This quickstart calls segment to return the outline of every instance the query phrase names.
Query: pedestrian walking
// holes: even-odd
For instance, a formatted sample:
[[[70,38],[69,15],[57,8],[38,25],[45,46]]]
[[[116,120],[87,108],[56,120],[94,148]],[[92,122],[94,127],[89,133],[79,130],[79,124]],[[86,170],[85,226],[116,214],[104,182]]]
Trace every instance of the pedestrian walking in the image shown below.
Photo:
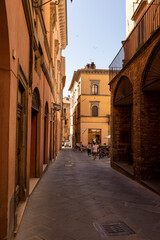
[[[91,152],[92,146],[90,142],[88,142],[87,148],[88,156],[91,156]]]
[[[84,147],[81,141],[80,143],[80,151],[82,152],[83,151],[83,147]]]
[[[99,146],[97,143],[94,143],[92,149],[93,151],[93,155],[95,161],[96,159],[96,158]]]

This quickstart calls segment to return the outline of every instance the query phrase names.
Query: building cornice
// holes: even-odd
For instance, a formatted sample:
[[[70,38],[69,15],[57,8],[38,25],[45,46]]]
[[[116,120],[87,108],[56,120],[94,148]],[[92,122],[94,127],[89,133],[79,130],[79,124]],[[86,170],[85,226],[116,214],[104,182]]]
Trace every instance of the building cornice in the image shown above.
[[[69,89],[70,92],[72,88],[75,81],[78,82],[79,78],[81,74],[85,74],[96,75],[96,74],[99,75],[109,75],[109,71],[111,70],[99,69],[78,69],[76,72],[75,70],[73,76]]]
[[[109,74],[109,70],[101,69],[80,69],[81,74],[91,74],[104,75],[108,75]]]
[[[106,96],[104,97],[109,96],[110,98],[111,94],[100,94],[96,95],[90,94],[82,94],[79,96],[88,96],[95,97],[99,97]]]
[[[62,89],[64,89],[66,81],[66,76],[63,76],[62,79]]]
[[[67,0],[60,0],[60,2],[58,6],[58,18],[59,24],[60,34],[60,38],[61,40],[60,42],[61,46],[60,44],[61,49],[65,49],[68,43],[67,32]]]
[[[23,7],[26,20],[29,34],[31,36],[33,33],[33,23],[32,8],[31,1],[27,0],[26,2],[26,0],[22,0]]]
[[[96,117],[84,115],[81,115],[77,117],[77,119],[80,118],[97,118],[95,119],[100,118],[104,118],[108,119],[108,116],[98,116]],[[96,121],[96,123],[97,123],[97,122]]]
[[[78,71],[74,71],[74,72],[71,83],[69,89],[70,92],[73,86],[74,82],[77,82],[79,78],[80,74],[80,70],[76,70]]]

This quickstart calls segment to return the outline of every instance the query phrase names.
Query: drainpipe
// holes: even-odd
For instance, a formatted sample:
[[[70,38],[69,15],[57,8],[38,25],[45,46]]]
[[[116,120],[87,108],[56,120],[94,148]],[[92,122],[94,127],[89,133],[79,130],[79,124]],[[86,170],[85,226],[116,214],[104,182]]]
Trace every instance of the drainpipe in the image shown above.
[[[31,87],[31,93],[32,91],[32,84],[33,70],[33,33],[31,33],[30,38],[30,45],[29,60],[29,87]]]

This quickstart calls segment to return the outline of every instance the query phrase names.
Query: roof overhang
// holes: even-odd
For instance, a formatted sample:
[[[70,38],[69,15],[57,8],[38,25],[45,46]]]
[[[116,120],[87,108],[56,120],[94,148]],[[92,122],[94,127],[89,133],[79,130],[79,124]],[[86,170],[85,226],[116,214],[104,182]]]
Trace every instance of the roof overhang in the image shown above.
[[[64,89],[66,82],[66,76],[63,76],[62,81],[62,89]]]
[[[61,42],[60,40],[61,48],[61,49],[65,49],[68,43],[67,30],[67,0],[60,0],[60,2],[58,6],[58,16],[59,26],[60,32],[60,36]]]

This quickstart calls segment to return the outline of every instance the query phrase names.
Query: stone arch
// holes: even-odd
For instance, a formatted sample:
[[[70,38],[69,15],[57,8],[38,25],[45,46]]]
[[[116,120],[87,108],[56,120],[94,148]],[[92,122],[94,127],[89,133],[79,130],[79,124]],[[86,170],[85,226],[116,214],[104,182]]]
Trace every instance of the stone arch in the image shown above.
[[[143,73],[142,84],[142,89],[145,91],[160,91],[160,56],[160,40],[155,46],[152,51],[149,57]]]
[[[40,96],[38,88],[36,87],[33,92],[32,97],[32,109],[31,116],[31,143],[30,162],[30,177],[32,178],[39,177],[40,175],[40,137]]]
[[[49,127],[49,111],[48,102],[46,101],[44,109],[44,141],[43,156],[43,164],[47,164],[48,162],[48,139],[49,131],[48,133]]]
[[[144,70],[142,80],[142,104],[141,109],[144,109],[141,113],[141,126],[142,130],[141,139],[141,146],[143,150],[143,168],[141,171],[141,179],[160,179],[160,40],[155,46],[152,51],[149,57]]]
[[[119,81],[116,87],[114,97],[114,105],[130,105],[132,104],[133,94],[133,90],[132,85],[128,77],[124,76],[122,76]]]
[[[113,161],[123,165],[123,164],[132,166],[133,165],[132,152],[132,110],[133,94],[133,90],[132,85],[128,77],[124,76],[122,76],[119,81],[116,87],[113,100],[113,128],[112,126],[113,132],[113,138],[112,155]]]

